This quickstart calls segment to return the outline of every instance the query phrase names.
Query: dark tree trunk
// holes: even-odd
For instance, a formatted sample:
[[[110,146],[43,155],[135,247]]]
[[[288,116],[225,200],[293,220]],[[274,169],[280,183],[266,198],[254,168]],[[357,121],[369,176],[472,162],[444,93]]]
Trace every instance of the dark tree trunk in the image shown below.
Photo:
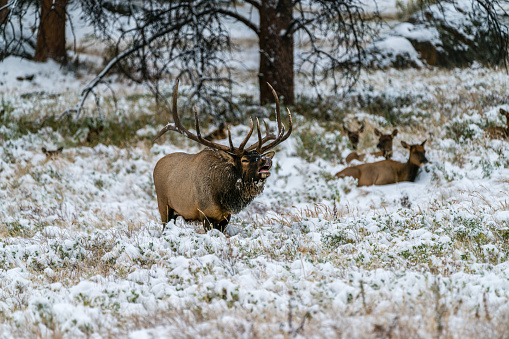
[[[0,11],[0,27],[4,25],[8,16],[9,12],[9,9],[7,8]],[[0,8],[5,6],[8,2],[8,0],[0,0]]]
[[[260,65],[259,74],[260,96],[260,103],[263,104],[274,102],[273,94],[267,84],[267,82],[272,85],[280,97],[284,97],[284,104],[294,104],[294,47],[293,34],[284,35],[292,19],[292,0],[262,0],[262,4],[260,10],[260,34],[259,38],[260,52]]]
[[[66,10],[67,0],[40,0],[41,11],[39,28],[37,38],[37,42],[34,61],[46,62],[48,58],[53,59],[60,63],[66,63],[65,36],[65,30]]]

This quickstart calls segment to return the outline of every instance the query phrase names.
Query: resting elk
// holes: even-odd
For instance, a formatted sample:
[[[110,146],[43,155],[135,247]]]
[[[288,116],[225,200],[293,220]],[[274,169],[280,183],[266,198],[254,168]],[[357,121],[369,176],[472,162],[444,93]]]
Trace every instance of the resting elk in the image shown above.
[[[62,153],[63,149],[63,147],[59,147],[58,149],[54,150],[48,150],[44,147],[42,147],[41,151],[45,154],[47,158],[50,158],[55,157],[61,153]]]
[[[403,141],[401,142],[402,146],[410,151],[409,160],[405,163],[390,160],[386,160],[349,167],[337,173],[336,177],[342,178],[348,176],[358,179],[358,186],[383,185],[407,181],[415,181],[419,168],[428,162],[425,153],[424,147],[426,140],[420,144],[410,145]]]
[[[509,136],[509,112],[503,109],[500,109],[499,112],[506,117],[507,121],[506,122],[507,127],[492,127],[487,129],[486,132],[488,133],[489,137],[496,139],[507,139]]]
[[[218,140],[222,140],[226,138],[227,136],[227,129],[224,122],[221,122],[217,129],[213,131],[204,137],[204,139],[209,141]]]
[[[292,131],[292,118],[288,109],[289,127],[287,133],[281,120],[280,107],[277,95],[273,88],[269,85],[272,90],[276,103],[277,136],[270,133],[265,123],[266,134],[262,139],[259,120],[256,119],[258,141],[250,146],[246,146],[254,130],[253,119],[248,133],[238,147],[233,146],[231,134],[228,127],[228,138],[229,146],[222,145],[205,139],[201,136],[197,113],[195,105],[195,122],[196,134],[192,133],[182,126],[177,111],[177,100],[178,80],[173,93],[172,113],[174,124],[168,124],[157,135],[154,141],[170,130],[175,131],[207,147],[197,154],[190,154],[179,152],[166,155],[157,162],[153,175],[157,198],[159,212],[163,223],[163,232],[166,223],[180,215],[186,220],[194,220],[202,222],[205,229],[209,231],[212,227],[223,231],[230,220],[231,214],[238,213],[263,191],[265,182],[270,174],[274,152],[268,152],[289,137]]]
[[[352,131],[350,131],[343,123],[343,128],[347,135],[352,145],[352,147],[355,151],[356,150],[359,142],[360,134],[361,133],[364,131],[364,125],[361,125],[358,130]]]
[[[384,134],[375,128],[374,131],[375,135],[379,137],[378,143],[376,147],[381,151],[375,152],[369,154],[375,157],[380,157],[382,156],[388,159],[392,158],[393,150],[393,140],[399,131],[395,128],[391,134]],[[345,160],[347,164],[350,164],[353,160],[364,161],[366,154],[359,154],[354,151],[347,156]]]

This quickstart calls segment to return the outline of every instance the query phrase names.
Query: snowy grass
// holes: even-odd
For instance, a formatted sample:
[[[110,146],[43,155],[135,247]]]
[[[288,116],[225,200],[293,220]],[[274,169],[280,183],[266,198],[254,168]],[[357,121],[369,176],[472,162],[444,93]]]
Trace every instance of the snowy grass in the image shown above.
[[[2,337],[225,337],[242,338],[295,337],[390,338],[429,337],[454,338],[503,337],[509,336],[509,143],[485,138],[484,129],[504,122],[497,112],[509,95],[506,73],[485,68],[449,71],[421,70],[372,72],[364,74],[357,90],[345,98],[327,98],[317,104],[302,94],[293,112],[296,131],[278,148],[272,173],[264,193],[231,221],[238,234],[229,236],[213,231],[206,233],[197,225],[178,220],[161,233],[152,178],[153,167],[161,156],[176,151],[198,152],[198,146],[171,132],[155,144],[150,141],[167,119],[142,90],[128,87],[113,100],[105,90],[103,97],[104,128],[87,141],[90,132],[98,123],[98,113],[90,108],[84,120],[76,122],[58,121],[52,117],[77,102],[75,92],[57,92],[58,96],[22,96],[28,89],[11,87],[1,95],[0,160],[0,331]],[[376,142],[371,130],[376,127],[385,130],[400,129],[394,144],[394,158],[404,162],[408,155],[400,145],[401,139],[413,144],[428,138],[427,157],[432,163],[423,168],[415,183],[358,188],[353,180],[335,179],[334,174],[343,168],[342,160],[350,151],[347,138],[339,132],[342,122],[363,121],[367,127],[359,145],[362,151],[372,151]],[[40,148],[54,149],[64,145],[63,153],[47,159]],[[234,142],[241,140],[248,127],[241,125],[233,127]],[[234,89],[248,103],[249,93]],[[309,93],[309,89],[298,86],[301,93]]]

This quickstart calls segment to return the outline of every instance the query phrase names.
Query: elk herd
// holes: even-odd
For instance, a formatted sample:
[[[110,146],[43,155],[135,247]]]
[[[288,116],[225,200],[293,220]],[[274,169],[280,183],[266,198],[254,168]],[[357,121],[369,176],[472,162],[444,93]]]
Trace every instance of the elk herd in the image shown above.
[[[173,93],[172,115],[173,123],[168,123],[155,137],[154,142],[168,131],[175,131],[207,148],[196,154],[189,154],[180,152],[168,154],[159,160],[154,169],[153,175],[158,207],[164,229],[168,222],[181,216],[186,220],[202,221],[205,230],[216,229],[223,231],[228,224],[232,214],[238,213],[263,191],[266,180],[270,175],[275,147],[290,137],[293,128],[291,111],[287,108],[288,122],[288,130],[282,121],[278,97],[274,89],[268,84],[275,98],[277,131],[274,135],[265,123],[265,134],[262,138],[260,123],[256,118],[256,131],[257,141],[247,147],[255,127],[252,117],[249,131],[238,146],[234,146],[229,127],[220,129],[202,138],[196,106],[194,110],[195,126],[195,135],[181,124],[177,108],[178,80]],[[425,149],[426,140],[419,144],[409,144],[401,140],[401,145],[410,152],[407,162],[392,161],[394,139],[398,133],[397,128],[387,135],[375,128],[373,133],[378,137],[377,152],[366,154],[359,154],[357,150],[360,138],[360,134],[364,132],[364,125],[353,131],[342,125],[354,150],[345,159],[347,166],[353,161],[362,162],[371,157],[384,157],[386,160],[349,166],[334,175],[339,178],[352,177],[358,180],[358,186],[383,185],[415,180],[420,167],[428,162]],[[501,113],[508,118],[508,127],[487,130],[488,134],[495,137],[507,137],[509,133],[509,113],[501,109]],[[219,138],[228,139],[228,146],[212,141]]]

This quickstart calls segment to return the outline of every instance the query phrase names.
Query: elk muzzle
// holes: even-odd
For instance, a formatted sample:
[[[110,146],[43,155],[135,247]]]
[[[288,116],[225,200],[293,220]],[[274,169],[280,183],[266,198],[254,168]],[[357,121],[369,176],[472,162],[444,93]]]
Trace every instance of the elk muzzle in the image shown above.
[[[272,166],[272,162],[271,158],[267,157],[263,157],[260,159],[264,162],[258,172],[261,178],[264,179],[268,178],[270,175],[270,170]]]

